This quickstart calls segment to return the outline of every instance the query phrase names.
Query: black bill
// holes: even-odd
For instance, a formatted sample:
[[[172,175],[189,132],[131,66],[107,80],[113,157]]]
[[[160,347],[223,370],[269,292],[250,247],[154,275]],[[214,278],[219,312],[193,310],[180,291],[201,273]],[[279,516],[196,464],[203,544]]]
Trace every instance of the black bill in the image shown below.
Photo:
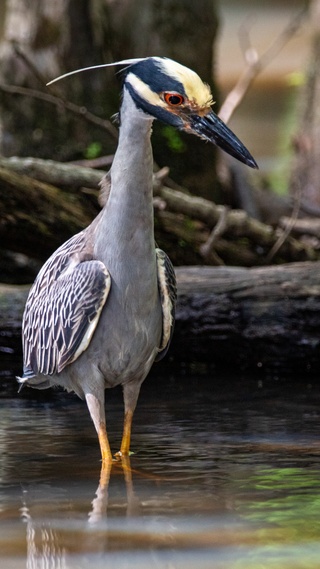
[[[236,136],[215,113],[211,112],[205,116],[191,115],[189,125],[194,133],[202,138],[215,144],[226,152],[240,161],[253,168],[258,168],[257,164],[248,150]]]

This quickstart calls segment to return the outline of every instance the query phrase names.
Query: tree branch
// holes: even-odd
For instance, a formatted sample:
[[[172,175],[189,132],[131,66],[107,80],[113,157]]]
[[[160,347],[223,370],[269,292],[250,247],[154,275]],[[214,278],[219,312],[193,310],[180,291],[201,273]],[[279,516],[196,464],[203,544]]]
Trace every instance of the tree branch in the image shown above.
[[[308,12],[306,5],[288,24],[281,33],[260,57],[255,49],[251,44],[248,31],[244,25],[240,31],[240,42],[242,45],[246,67],[240,76],[235,86],[230,92],[223,103],[219,112],[219,116],[224,122],[228,123],[236,108],[239,106],[253,81],[256,77],[278,54],[299,29]]]
[[[294,198],[294,205],[291,217],[284,230],[284,231],[280,230],[281,232],[279,237],[269,252],[266,258],[267,263],[271,263],[274,257],[287,239],[291,233],[294,227],[299,215],[301,203],[301,196],[302,194],[301,187],[297,188]]]
[[[57,109],[63,109],[68,111],[78,117],[82,118],[91,124],[93,124],[107,131],[114,140],[118,140],[118,131],[109,120],[99,118],[84,107],[68,101],[59,96],[54,95],[34,89],[0,83],[0,91],[16,95],[20,95],[29,97],[44,101],[57,107]]]

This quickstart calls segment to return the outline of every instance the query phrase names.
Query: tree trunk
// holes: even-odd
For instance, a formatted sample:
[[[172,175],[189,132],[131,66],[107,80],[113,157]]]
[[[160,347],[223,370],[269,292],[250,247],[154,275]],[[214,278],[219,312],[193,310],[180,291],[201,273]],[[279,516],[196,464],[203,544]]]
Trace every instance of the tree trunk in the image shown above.
[[[90,106],[92,112],[103,113],[102,109],[107,110],[104,95],[107,90],[106,73],[91,73],[90,82],[81,79],[77,76],[49,91],[44,85],[49,80],[70,69],[104,62],[103,48],[103,39],[98,31],[103,24],[103,0],[97,0],[93,3],[82,0],[36,0],[29,2],[22,0],[8,0],[4,28],[4,39],[1,46],[1,84],[11,84],[45,92],[55,92],[71,100],[77,98],[84,107]],[[100,130],[92,127],[89,134],[85,122],[76,120],[66,112],[62,105],[58,112],[55,107],[36,98],[2,92],[0,104],[1,108],[1,134],[0,145],[1,153],[5,155],[31,155],[49,158],[55,155],[64,160],[70,157],[81,156],[92,141],[105,139]]]
[[[171,57],[196,70],[204,80],[212,86],[213,44],[217,29],[217,17],[213,0],[201,0],[195,3],[190,0],[116,0],[96,0],[92,3],[85,0],[36,0],[29,2],[22,0],[8,0],[4,39],[1,46],[0,103],[0,152],[4,155],[32,156],[62,160],[81,158],[88,153],[107,154],[115,151],[115,141],[102,130],[70,115],[63,104],[57,109],[46,101],[1,91],[1,84],[9,84],[59,95],[102,117],[108,118],[118,111],[120,84],[114,69],[97,70],[73,76],[56,85],[46,87],[45,83],[64,72],[87,66],[139,56],[156,55]],[[213,190],[216,186],[214,146],[201,143],[193,137],[179,133],[170,127],[157,125],[153,139],[156,162],[170,167],[172,177],[196,192],[214,199]]]

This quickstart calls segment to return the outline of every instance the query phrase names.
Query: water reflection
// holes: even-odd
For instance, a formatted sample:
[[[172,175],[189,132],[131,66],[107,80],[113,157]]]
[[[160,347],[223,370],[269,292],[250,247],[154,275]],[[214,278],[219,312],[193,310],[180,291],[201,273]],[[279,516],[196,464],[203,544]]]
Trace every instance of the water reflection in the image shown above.
[[[71,539],[65,546],[63,535],[68,529],[53,515],[51,521],[47,514],[42,518],[41,508],[43,502],[51,502],[57,505],[65,498],[64,494],[61,490],[47,486],[40,485],[33,488],[23,490],[22,497],[22,506],[20,510],[21,521],[26,524],[26,569],[66,569],[69,565],[67,558],[70,553]],[[99,484],[91,504],[91,509],[88,514],[88,526],[84,523],[77,524],[74,518],[72,525],[71,532],[77,539],[77,551],[92,552],[96,555],[106,549],[106,545],[108,493],[111,471],[112,467],[123,471],[125,483],[127,500],[126,515],[131,516],[138,514],[137,507],[138,503],[133,489],[132,478],[132,471],[129,458],[124,458],[110,466],[101,468]],[[102,523],[101,527],[97,526],[97,532],[87,531],[100,523]]]
[[[319,387],[269,383],[265,387],[255,380],[247,382],[225,381],[210,383],[211,378],[180,380],[175,383],[160,385],[158,392],[146,386],[139,403],[133,434],[133,447],[136,452],[129,461],[114,463],[111,470],[99,471],[99,449],[90,419],[82,402],[58,395],[53,402],[16,400],[3,402],[0,413],[0,567],[19,569],[78,569],[96,567],[182,569],[221,569],[289,569],[319,567],[320,551],[320,460]],[[112,394],[106,403],[112,448],[118,449],[122,419],[121,394]]]

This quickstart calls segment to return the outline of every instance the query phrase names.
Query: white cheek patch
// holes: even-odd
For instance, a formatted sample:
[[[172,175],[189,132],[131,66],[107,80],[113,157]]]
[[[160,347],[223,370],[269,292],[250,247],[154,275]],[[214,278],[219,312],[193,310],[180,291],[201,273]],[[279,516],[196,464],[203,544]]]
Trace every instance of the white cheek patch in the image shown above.
[[[150,87],[134,74],[135,73],[130,72],[126,78],[126,83],[129,83],[140,96],[146,101],[150,104],[155,106],[160,107],[167,109],[167,104],[160,98],[158,94],[151,90]]]

